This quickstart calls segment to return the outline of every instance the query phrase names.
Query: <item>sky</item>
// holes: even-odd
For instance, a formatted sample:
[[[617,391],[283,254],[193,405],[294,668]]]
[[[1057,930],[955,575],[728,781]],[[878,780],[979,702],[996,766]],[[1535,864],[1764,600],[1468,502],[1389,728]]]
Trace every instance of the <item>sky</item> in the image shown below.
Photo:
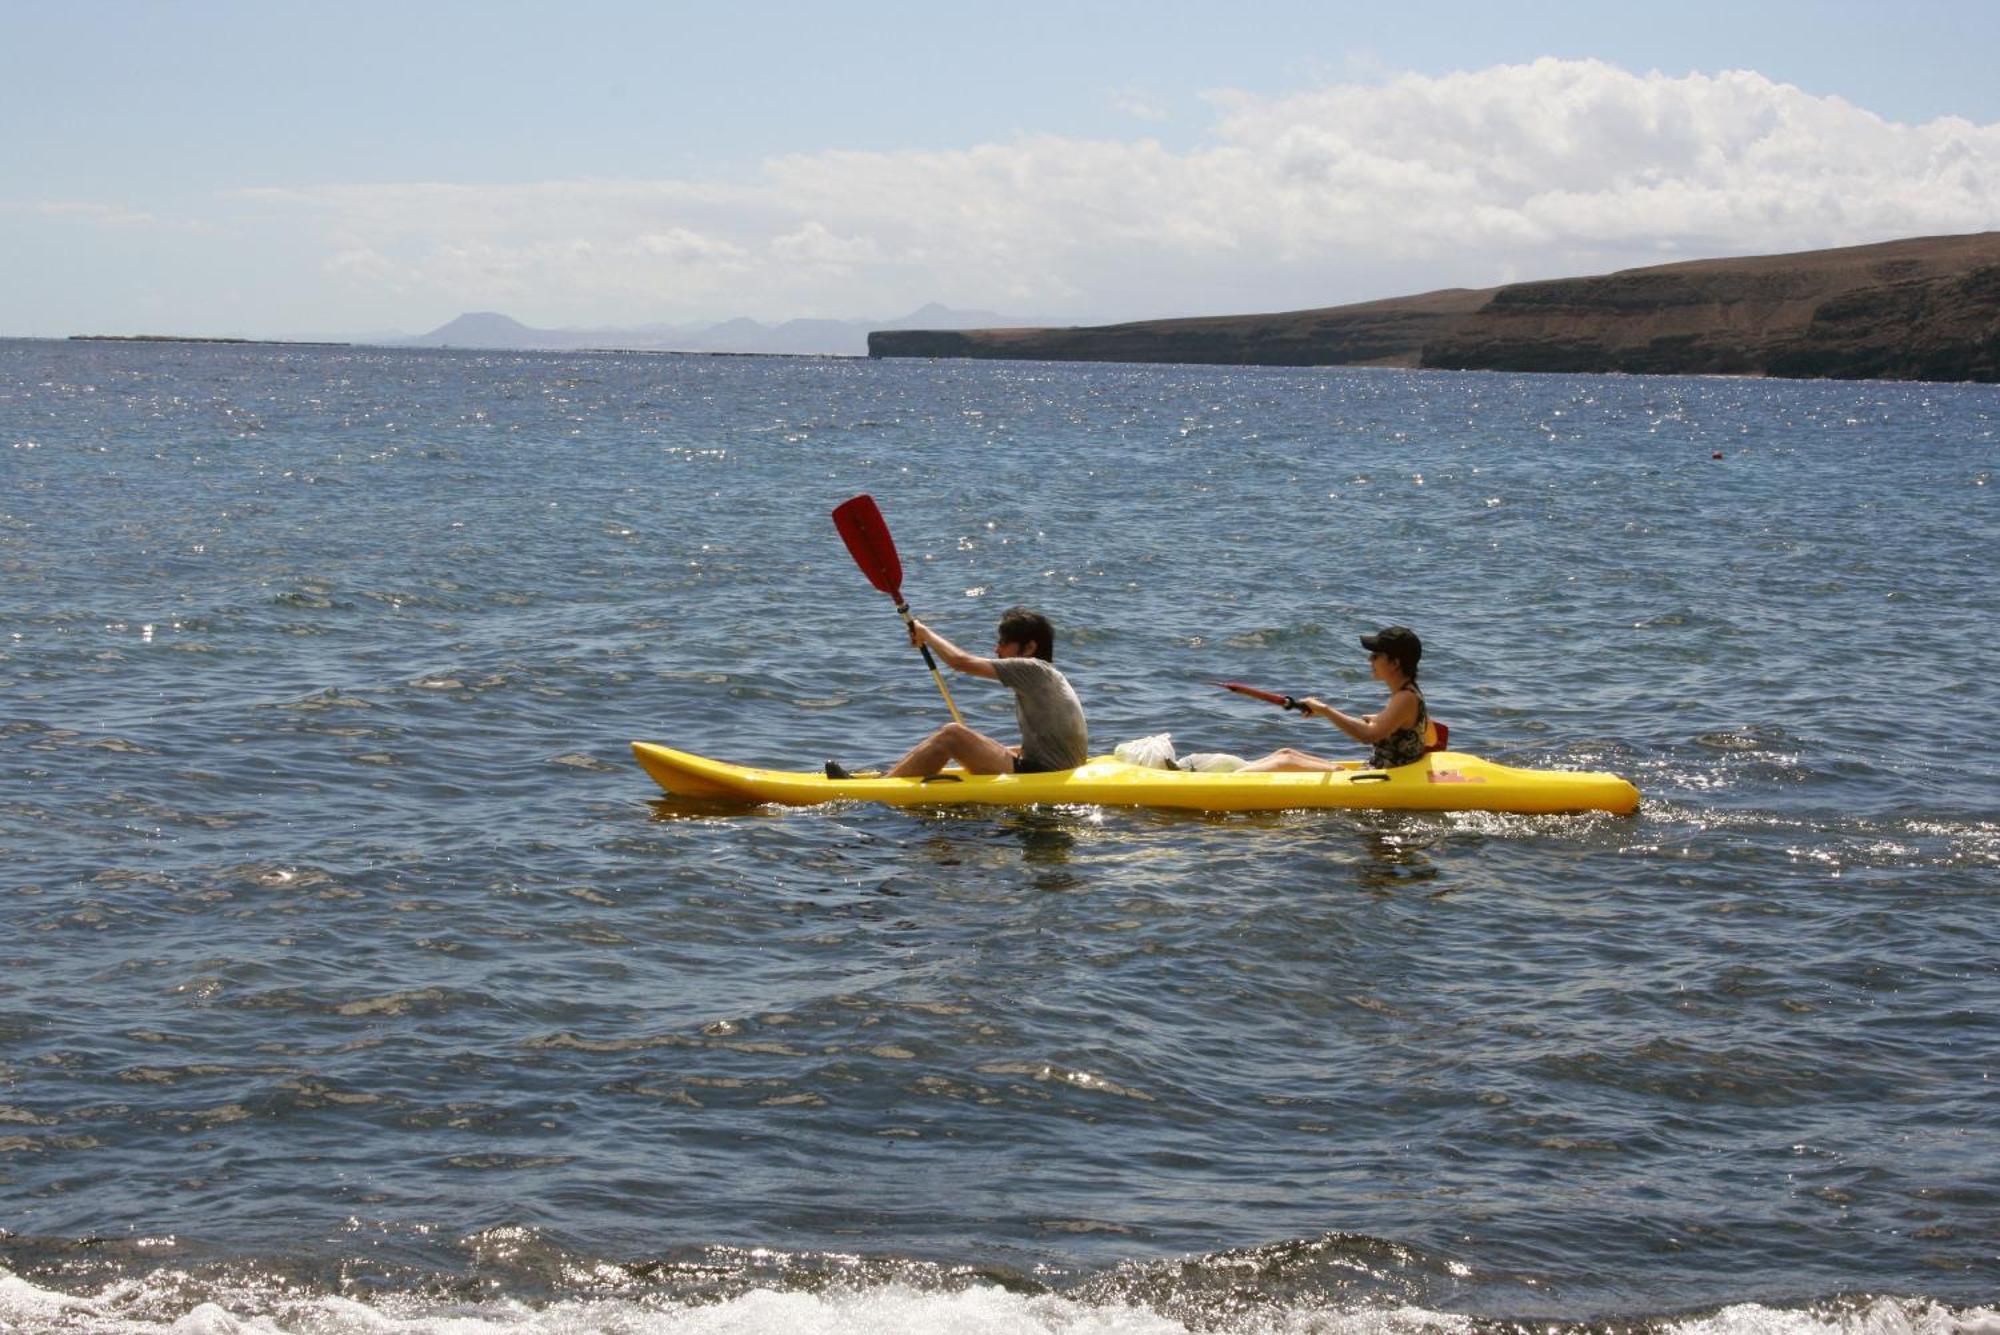
[[[736,318],[894,319],[930,302],[1058,324],[1289,309],[1666,262],[2000,228],[2000,10],[1992,0],[1739,0],[1666,4],[1088,0],[959,3],[622,0],[0,0],[0,336],[142,333],[281,338],[361,338],[428,331],[467,311],[501,311],[535,327],[626,327]]]

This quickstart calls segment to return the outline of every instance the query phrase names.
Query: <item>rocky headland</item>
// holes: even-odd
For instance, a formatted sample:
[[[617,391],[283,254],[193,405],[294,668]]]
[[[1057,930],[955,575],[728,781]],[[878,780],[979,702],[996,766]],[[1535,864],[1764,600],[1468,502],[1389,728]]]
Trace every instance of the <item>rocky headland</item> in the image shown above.
[[[1289,365],[1341,365],[1603,373],[1714,374],[2000,382],[2000,231],[1779,255],[1690,261],[1579,278],[1520,283],[1489,289],[1456,289],[1345,306],[1283,313],[1175,319],[1090,327],[957,330],[877,330],[868,336],[870,356]]]

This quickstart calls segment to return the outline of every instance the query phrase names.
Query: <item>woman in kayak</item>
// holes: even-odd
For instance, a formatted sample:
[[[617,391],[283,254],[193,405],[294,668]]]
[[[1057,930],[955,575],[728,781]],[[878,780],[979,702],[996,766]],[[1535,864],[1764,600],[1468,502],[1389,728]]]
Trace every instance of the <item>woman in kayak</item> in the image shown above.
[[[1018,605],[1002,615],[992,659],[965,652],[923,623],[912,619],[909,630],[913,644],[931,647],[953,670],[998,681],[1013,691],[1022,742],[1012,747],[958,722],[944,724],[900,759],[883,777],[928,777],[954,761],[968,774],[1034,773],[1068,769],[1081,765],[1087,757],[1087,726],[1081,704],[1066,678],[1052,666],[1054,631],[1045,617]],[[829,760],[825,772],[832,778],[854,777],[842,767]]]
[[[1370,766],[1379,770],[1412,763],[1425,755],[1429,721],[1426,706],[1416,680],[1422,645],[1417,635],[1407,627],[1392,626],[1359,638],[1370,654],[1372,675],[1390,689],[1386,705],[1374,715],[1352,716],[1309,696],[1297,702],[1308,714],[1325,718],[1354,740],[1372,745]],[[1326,760],[1292,748],[1284,748],[1249,763],[1240,772],[1299,771],[1326,771],[1344,768],[1340,762]]]

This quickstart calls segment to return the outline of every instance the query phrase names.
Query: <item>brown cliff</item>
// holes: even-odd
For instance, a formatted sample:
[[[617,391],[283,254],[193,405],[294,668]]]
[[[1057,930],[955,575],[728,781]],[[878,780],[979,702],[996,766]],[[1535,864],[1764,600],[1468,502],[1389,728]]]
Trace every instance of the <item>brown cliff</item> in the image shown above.
[[[1462,289],[1319,310],[1056,329],[879,332],[869,335],[870,355],[1293,365],[1385,365],[1460,369],[2000,381],[2000,231],[1781,255],[1684,262],[1582,278],[1516,284],[1482,291]]]

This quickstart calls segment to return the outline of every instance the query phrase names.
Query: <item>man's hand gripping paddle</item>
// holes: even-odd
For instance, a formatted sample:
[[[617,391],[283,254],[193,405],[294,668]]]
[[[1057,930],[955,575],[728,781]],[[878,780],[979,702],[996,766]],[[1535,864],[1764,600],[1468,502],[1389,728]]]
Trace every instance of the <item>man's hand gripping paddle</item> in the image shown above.
[[[838,530],[855,562],[874,587],[891,597],[906,626],[913,621],[910,609],[901,592],[902,568],[892,537],[876,503],[871,495],[861,494],[833,509],[832,516]],[[954,720],[962,724],[962,719],[928,646],[919,643],[920,650]]]

